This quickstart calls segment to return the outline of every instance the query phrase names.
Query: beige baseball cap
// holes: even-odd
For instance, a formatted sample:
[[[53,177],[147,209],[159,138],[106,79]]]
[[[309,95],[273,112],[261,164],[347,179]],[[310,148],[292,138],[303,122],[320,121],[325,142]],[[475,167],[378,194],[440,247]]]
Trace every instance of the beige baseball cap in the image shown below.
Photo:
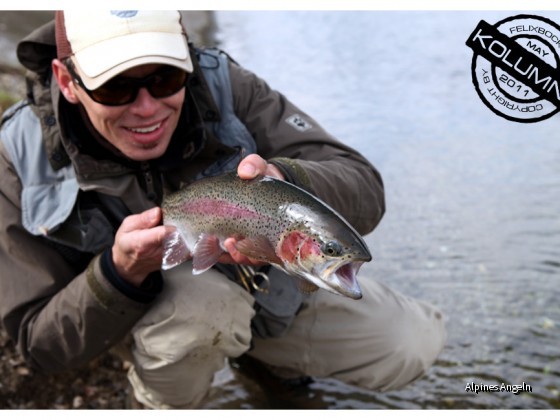
[[[188,46],[187,35],[181,21],[180,11],[157,11],[137,10],[111,11],[89,10],[56,11],[55,18],[57,53],[58,59],[71,58],[85,86],[92,91],[118,74],[138,65],[159,63],[178,67],[192,73],[193,67]]]

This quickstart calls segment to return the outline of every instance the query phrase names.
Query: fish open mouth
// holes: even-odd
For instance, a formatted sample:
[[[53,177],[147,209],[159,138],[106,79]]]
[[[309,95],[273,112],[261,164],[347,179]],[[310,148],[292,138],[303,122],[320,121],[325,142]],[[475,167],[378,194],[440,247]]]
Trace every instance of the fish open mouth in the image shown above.
[[[356,276],[363,262],[361,261],[350,262],[339,267],[334,273],[337,280],[335,283],[337,286],[338,291],[351,298],[356,299],[360,299],[362,295]]]

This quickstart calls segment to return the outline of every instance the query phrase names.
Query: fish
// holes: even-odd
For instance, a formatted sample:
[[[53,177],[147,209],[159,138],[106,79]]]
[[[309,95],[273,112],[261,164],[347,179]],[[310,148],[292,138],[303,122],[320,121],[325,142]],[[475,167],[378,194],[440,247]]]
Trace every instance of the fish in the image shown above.
[[[321,288],[333,293],[354,299],[360,299],[362,294],[357,278],[358,271],[365,262],[371,261],[372,257],[367,245],[361,235],[336,211],[320,199],[294,184],[268,176],[262,176],[249,180],[243,180],[233,171],[221,175],[199,179],[182,189],[165,196],[162,203],[163,225],[170,227],[164,239],[162,269],[168,270],[192,258],[193,274],[200,274],[214,266],[225,251],[223,244],[226,239],[233,236],[236,240],[236,249],[245,256],[265,263],[282,270],[298,280],[298,287],[303,292],[309,293]]]

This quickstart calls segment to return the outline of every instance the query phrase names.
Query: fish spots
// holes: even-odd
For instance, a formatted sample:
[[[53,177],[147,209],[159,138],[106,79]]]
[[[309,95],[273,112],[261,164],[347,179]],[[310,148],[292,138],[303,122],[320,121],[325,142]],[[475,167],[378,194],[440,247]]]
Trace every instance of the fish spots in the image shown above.
[[[200,272],[214,264],[223,251],[223,243],[227,237],[237,238],[236,248],[240,253],[278,266],[293,276],[334,293],[356,299],[361,296],[353,271],[358,267],[355,262],[371,261],[371,255],[359,233],[333,209],[301,188],[287,182],[270,178],[258,178],[254,180],[242,180],[233,173],[204,178],[191,183],[185,188],[165,196],[162,205],[164,225],[174,226],[179,233],[182,241],[170,240],[166,249],[169,264],[180,264],[189,249],[194,253],[193,271]]]
[[[308,237],[305,241],[300,247],[300,258],[304,260],[311,256],[320,255],[321,255],[321,251],[319,246],[316,241],[315,241]]]

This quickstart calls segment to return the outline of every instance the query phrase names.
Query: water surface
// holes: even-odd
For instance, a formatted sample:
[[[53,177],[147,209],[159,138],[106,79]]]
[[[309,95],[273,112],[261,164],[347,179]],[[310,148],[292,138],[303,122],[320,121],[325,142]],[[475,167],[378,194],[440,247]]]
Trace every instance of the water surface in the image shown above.
[[[534,124],[513,123],[494,115],[478,98],[470,77],[472,51],[464,43],[481,19],[493,24],[517,12],[366,12],[284,11],[280,12],[218,12],[217,17],[221,46],[243,65],[256,72],[319,121],[337,137],[361,151],[382,173],[386,187],[387,213],[377,230],[366,237],[374,255],[374,262],[364,267],[361,274],[377,279],[406,294],[438,305],[447,318],[448,342],[436,364],[424,378],[398,392],[378,393],[359,390],[327,379],[313,385],[314,403],[327,408],[560,408],[560,125],[558,117]],[[229,398],[240,406],[260,407],[260,396],[243,390],[227,380],[232,392],[217,396],[214,403],[217,407]],[[530,384],[532,393],[473,393],[464,391],[471,384]],[[560,12],[538,13],[560,24]]]

